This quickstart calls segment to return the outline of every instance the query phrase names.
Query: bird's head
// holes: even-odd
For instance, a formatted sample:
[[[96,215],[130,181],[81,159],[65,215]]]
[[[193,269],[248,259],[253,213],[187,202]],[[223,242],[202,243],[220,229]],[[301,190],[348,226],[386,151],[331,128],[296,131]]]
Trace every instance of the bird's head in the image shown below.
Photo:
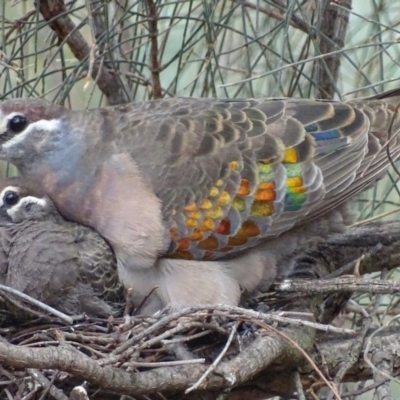
[[[0,183],[0,225],[14,224],[26,221],[37,221],[50,219],[55,220],[62,218],[58,213],[52,201],[43,191],[30,181],[19,177],[6,179]]]
[[[66,109],[62,107],[52,104],[40,99],[13,99],[0,101],[0,159],[12,162],[18,167],[27,167],[31,164],[38,158],[42,157],[44,153],[51,151],[51,148],[61,141],[65,132],[63,119]]]

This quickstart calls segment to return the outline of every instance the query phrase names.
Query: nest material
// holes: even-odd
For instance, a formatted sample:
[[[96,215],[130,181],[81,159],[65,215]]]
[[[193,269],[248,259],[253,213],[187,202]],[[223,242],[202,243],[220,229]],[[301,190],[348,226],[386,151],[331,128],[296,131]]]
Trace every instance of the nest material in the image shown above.
[[[86,316],[77,316],[73,325],[69,325],[32,307],[15,300],[10,295],[2,293],[3,301],[8,302],[12,301],[11,308],[20,307],[19,314],[6,312],[3,305],[2,342],[13,346],[15,362],[6,363],[11,367],[4,366],[1,371],[1,384],[3,393],[8,393],[14,398],[39,398],[47,390],[53,397],[61,399],[74,398],[76,391],[87,393],[90,399],[119,398],[109,386],[106,380],[101,384],[91,381],[90,377],[79,376],[78,371],[65,366],[75,358],[78,364],[88,358],[92,361],[88,371],[95,365],[100,369],[106,367],[125,372],[136,376],[138,372],[165,371],[169,368],[176,373],[181,369],[194,373],[197,368],[200,378],[180,390],[183,397],[185,391],[208,387],[210,377],[221,361],[227,362],[237,360],[249,346],[275,326],[284,326],[291,320],[280,313],[266,313],[248,308],[221,306],[213,309],[193,308],[173,313],[165,311],[157,316],[149,317],[130,316],[118,318],[111,317],[107,320],[93,319]],[[27,368],[15,368],[18,363],[19,351],[23,352],[27,349],[49,349],[50,353],[40,354],[35,363]],[[267,297],[269,304],[279,303],[281,310],[284,300],[270,293]],[[65,360],[57,352],[52,354],[53,360],[47,358],[51,353],[51,348],[67,352]],[[285,308],[298,308],[300,302],[293,303],[292,295]],[[264,311],[268,307],[253,300],[250,304]],[[232,383],[224,381],[214,385],[223,389],[229,387]],[[55,367],[60,361],[64,366],[64,372]],[[310,319],[312,314],[301,313],[303,318]],[[132,394],[132,389],[124,391],[122,387],[120,393]]]
[[[0,288],[0,295],[7,306],[0,306],[2,313],[0,352],[0,398],[41,399],[49,398],[64,399],[121,399],[122,394],[134,399],[215,399],[222,395],[229,400],[245,398],[249,400],[264,399],[274,394],[289,396],[306,388],[319,399],[318,390],[325,385],[339,399],[337,386],[345,379],[360,380],[375,379],[375,389],[388,382],[389,377],[400,374],[400,344],[397,327],[383,326],[377,330],[373,328],[368,312],[397,313],[396,303],[383,309],[352,306],[346,315],[359,330],[337,328],[343,324],[343,316],[335,325],[328,325],[340,310],[352,293],[399,294],[400,283],[384,279],[363,279],[358,276],[347,276],[338,278],[285,282],[281,285],[277,284],[272,292],[252,298],[242,307],[217,306],[211,309],[198,307],[174,312],[165,311],[156,316],[148,317],[131,316],[102,320],[81,316],[74,318],[66,316],[61,319],[14,296]],[[328,243],[322,243],[299,259],[302,272],[318,265],[330,273],[339,271],[345,274],[355,270],[361,273],[397,268],[400,251],[400,223],[375,224],[361,228],[354,228],[345,235],[334,238]],[[385,374],[380,373],[385,358],[391,360]],[[385,357],[375,361],[374,350]],[[313,348],[317,341],[318,351]]]

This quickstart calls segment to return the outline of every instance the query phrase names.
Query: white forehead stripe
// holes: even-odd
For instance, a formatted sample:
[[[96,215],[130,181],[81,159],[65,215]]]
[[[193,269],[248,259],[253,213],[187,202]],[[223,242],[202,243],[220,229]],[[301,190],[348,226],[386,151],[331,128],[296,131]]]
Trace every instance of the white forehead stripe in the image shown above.
[[[54,131],[60,129],[60,121],[56,119],[50,120],[40,120],[29,124],[27,128],[20,133],[16,134],[9,140],[3,144],[3,148],[9,148],[15,145],[24,140],[24,138],[30,134],[33,130]],[[7,124],[10,118],[19,113],[12,113],[7,116],[6,123]],[[6,128],[1,130],[3,133]]]
[[[8,215],[13,219],[14,215],[19,213],[20,209],[25,207],[26,204],[36,204],[40,206],[41,208],[45,209],[47,205],[48,204],[46,200],[42,198],[38,198],[33,196],[26,196],[21,199],[18,203],[11,208],[6,211]]]

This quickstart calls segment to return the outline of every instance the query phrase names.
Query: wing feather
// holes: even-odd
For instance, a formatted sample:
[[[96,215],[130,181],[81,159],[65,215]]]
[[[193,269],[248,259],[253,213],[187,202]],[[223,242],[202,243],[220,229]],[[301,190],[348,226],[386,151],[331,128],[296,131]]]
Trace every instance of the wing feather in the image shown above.
[[[294,99],[228,100],[178,98],[137,104],[131,109],[129,119],[122,112],[119,118],[125,118],[125,128],[116,133],[118,148],[128,148],[132,158],[150,182],[162,204],[164,223],[171,233],[172,244],[167,256],[191,259],[213,259],[229,256],[270,238],[274,238],[292,227],[319,216],[325,210],[336,207],[380,177],[389,162],[380,151],[388,136],[388,131],[395,109],[392,101],[371,99],[354,101],[347,103]],[[139,121],[140,134],[130,134],[138,128],[127,121]],[[400,121],[396,114],[394,128],[399,129]],[[396,148],[397,138],[391,145]],[[367,167],[368,172],[360,172]]]

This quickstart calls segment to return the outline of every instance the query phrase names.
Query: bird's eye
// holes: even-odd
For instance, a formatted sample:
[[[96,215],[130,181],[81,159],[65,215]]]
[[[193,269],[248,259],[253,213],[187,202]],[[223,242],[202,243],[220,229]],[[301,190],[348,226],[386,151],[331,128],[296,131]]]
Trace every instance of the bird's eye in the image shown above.
[[[23,131],[26,127],[28,124],[28,120],[22,115],[14,115],[8,122],[8,129],[13,132],[15,133],[19,133]]]
[[[9,206],[13,206],[17,204],[19,202],[20,198],[18,194],[16,192],[12,191],[7,191],[4,196],[3,199],[4,203]]]

